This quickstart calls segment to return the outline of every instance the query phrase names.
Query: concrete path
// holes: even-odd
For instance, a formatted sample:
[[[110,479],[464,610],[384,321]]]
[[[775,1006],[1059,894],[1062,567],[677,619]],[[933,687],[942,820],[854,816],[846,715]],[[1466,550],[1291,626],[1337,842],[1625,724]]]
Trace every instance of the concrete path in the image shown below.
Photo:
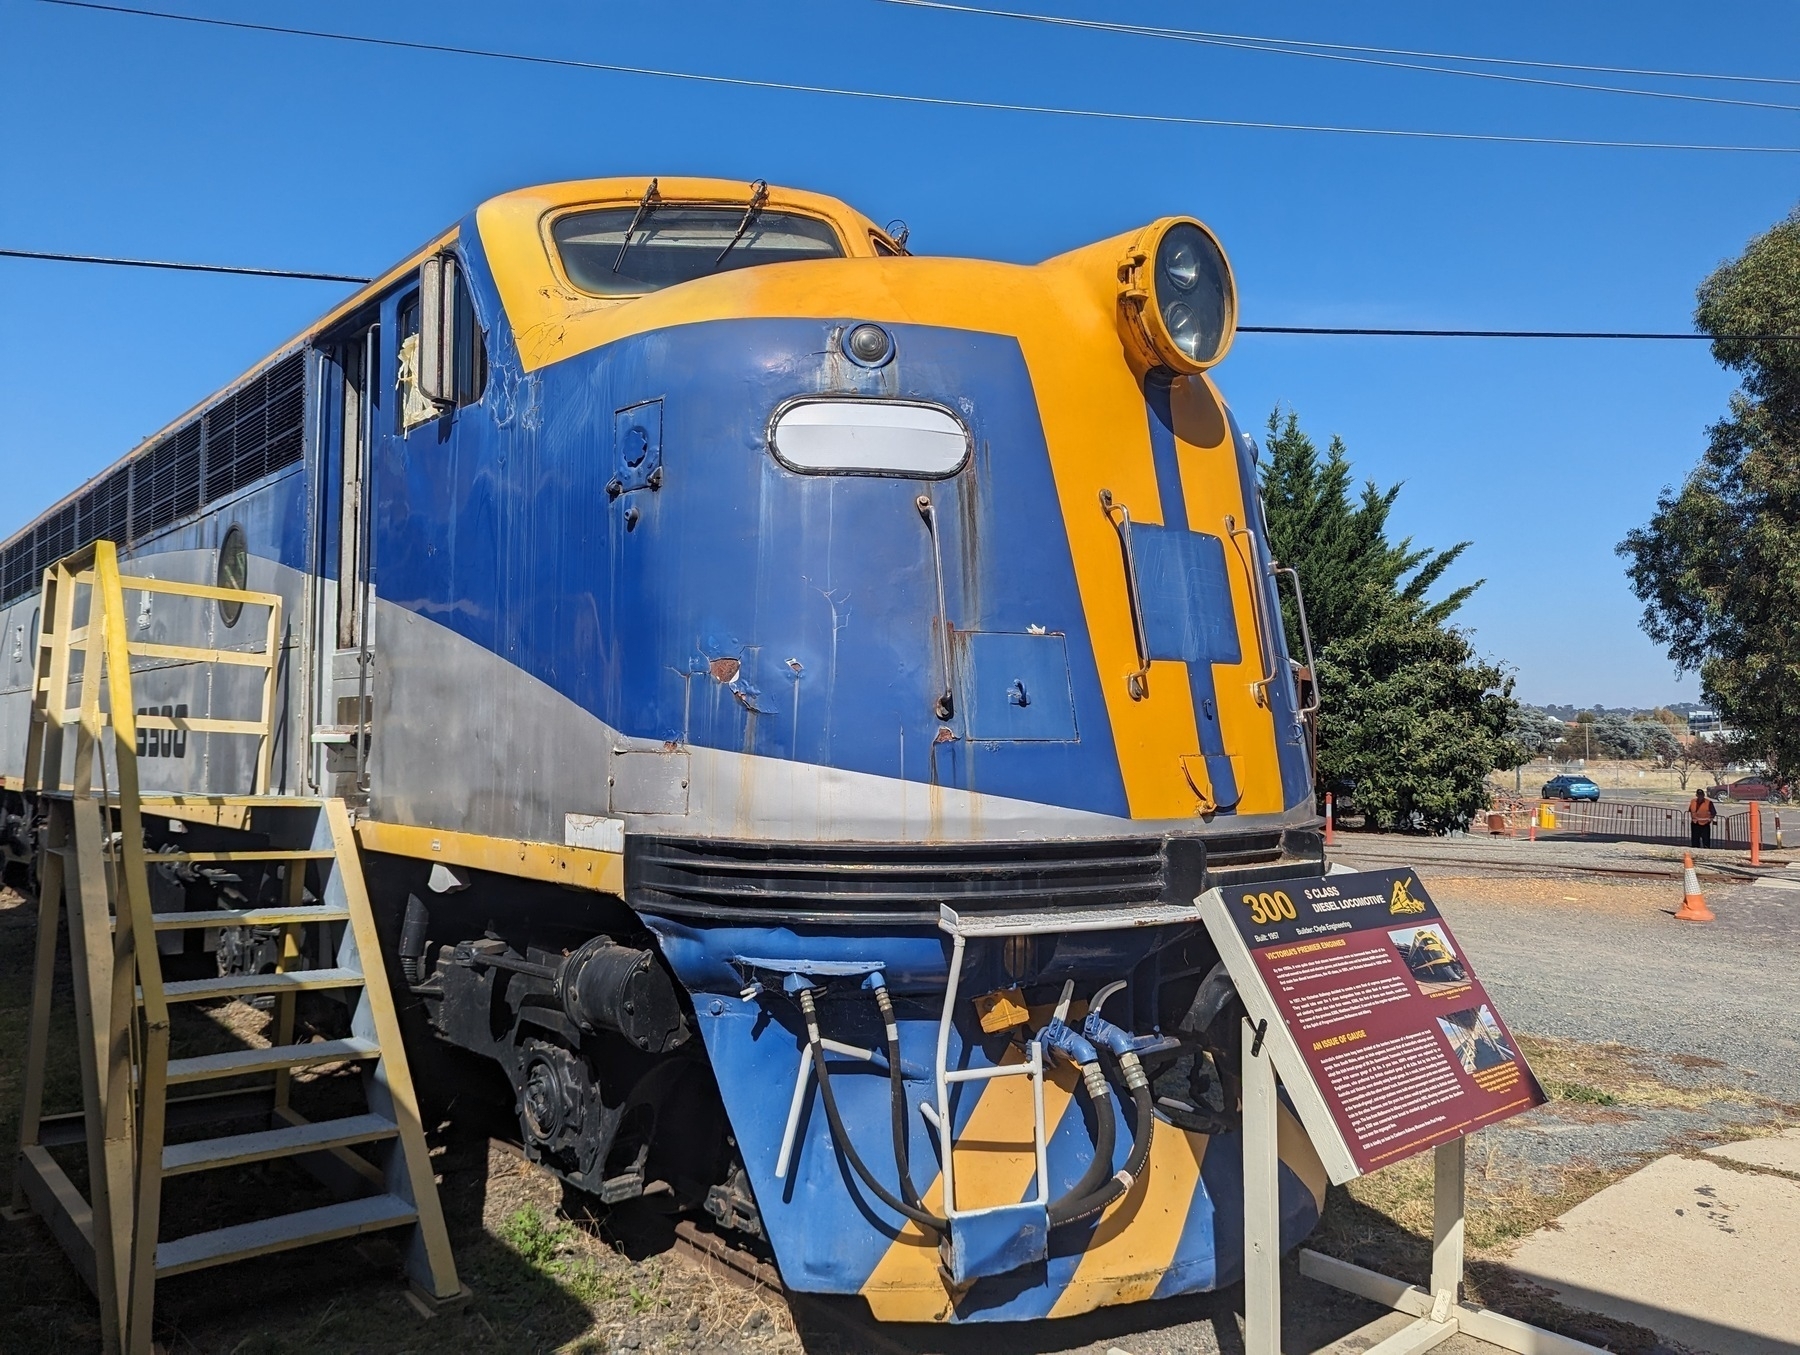
[[[1644,1326],[1665,1339],[1714,1355],[1800,1355],[1800,1130],[1782,1136],[1719,1146],[1702,1157],[1667,1156],[1605,1189],[1525,1240],[1505,1263],[1526,1278],[1550,1288],[1564,1304]]]

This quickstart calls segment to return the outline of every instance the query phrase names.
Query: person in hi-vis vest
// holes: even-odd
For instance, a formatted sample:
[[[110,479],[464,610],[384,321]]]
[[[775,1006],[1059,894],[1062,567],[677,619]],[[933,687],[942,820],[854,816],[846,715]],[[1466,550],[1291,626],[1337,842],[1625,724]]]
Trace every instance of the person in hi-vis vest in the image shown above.
[[[1693,801],[1688,806],[1691,828],[1691,845],[1695,848],[1711,848],[1712,825],[1716,815],[1716,807],[1704,788],[1697,788]]]

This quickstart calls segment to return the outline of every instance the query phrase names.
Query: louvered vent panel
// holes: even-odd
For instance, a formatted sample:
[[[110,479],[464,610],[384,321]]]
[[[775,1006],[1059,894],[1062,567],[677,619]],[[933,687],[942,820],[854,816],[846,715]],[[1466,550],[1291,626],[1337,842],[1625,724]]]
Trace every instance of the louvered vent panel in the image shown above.
[[[297,352],[206,413],[206,501],[210,502],[300,460],[303,454],[305,355]]]
[[[35,572],[34,533],[28,531],[0,555],[0,601],[9,602],[36,589],[38,576]]]
[[[110,539],[122,545],[136,541],[198,511],[202,507],[304,458],[305,354],[296,351],[182,427],[108,474],[73,502],[43,519],[0,554],[0,606],[37,589],[44,567],[97,539]]]
[[[104,477],[80,499],[81,517],[78,538],[82,545],[99,539],[125,542],[129,533],[130,467],[121,466]]]
[[[73,552],[77,544],[76,534],[78,502],[71,502],[39,522],[36,530],[35,571],[41,574],[42,570]]]
[[[137,540],[197,510],[200,505],[200,476],[201,420],[194,420],[129,462],[131,505],[131,537]]]

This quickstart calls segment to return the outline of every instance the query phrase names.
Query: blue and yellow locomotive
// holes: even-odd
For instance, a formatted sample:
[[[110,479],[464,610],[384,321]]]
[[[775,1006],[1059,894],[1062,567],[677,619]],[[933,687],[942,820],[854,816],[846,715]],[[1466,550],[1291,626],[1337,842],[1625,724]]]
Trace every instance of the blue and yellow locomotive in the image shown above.
[[[1190,901],[1205,888],[1319,867],[1303,669],[1288,656],[1248,441],[1207,376],[1233,339],[1236,294],[1222,249],[1199,221],[1173,217],[1032,266],[925,257],[835,199],[759,184],[668,178],[568,182],[497,197],[0,547],[0,835],[25,854],[31,807],[19,794],[39,571],[93,538],[119,541],[128,570],[277,591],[287,599],[276,780],[287,793],[349,798],[418,1044],[421,1092],[445,1116],[505,1112],[531,1157],[608,1202],[656,1190],[767,1242],[792,1289],[863,1295],[881,1319],[960,1321],[1052,1316],[1229,1284],[1243,1265],[1233,994]],[[249,772],[223,740],[163,730],[143,752],[147,789],[240,789]],[[1291,1246],[1317,1222],[1326,1177],[1301,1128],[1283,1111],[1282,1240]],[[222,696],[173,663],[136,679],[157,710],[196,717]],[[219,946],[220,963],[253,963],[264,937]],[[218,613],[207,644],[250,644]]]

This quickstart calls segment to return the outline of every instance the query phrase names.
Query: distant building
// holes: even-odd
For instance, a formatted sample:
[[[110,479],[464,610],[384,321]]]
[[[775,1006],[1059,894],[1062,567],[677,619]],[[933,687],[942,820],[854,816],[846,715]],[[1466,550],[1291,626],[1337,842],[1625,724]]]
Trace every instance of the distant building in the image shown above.
[[[1737,738],[1737,731],[1726,727],[1717,713],[1707,708],[1695,708],[1689,711],[1687,718],[1689,732],[1693,737],[1710,741],[1729,741]]]

